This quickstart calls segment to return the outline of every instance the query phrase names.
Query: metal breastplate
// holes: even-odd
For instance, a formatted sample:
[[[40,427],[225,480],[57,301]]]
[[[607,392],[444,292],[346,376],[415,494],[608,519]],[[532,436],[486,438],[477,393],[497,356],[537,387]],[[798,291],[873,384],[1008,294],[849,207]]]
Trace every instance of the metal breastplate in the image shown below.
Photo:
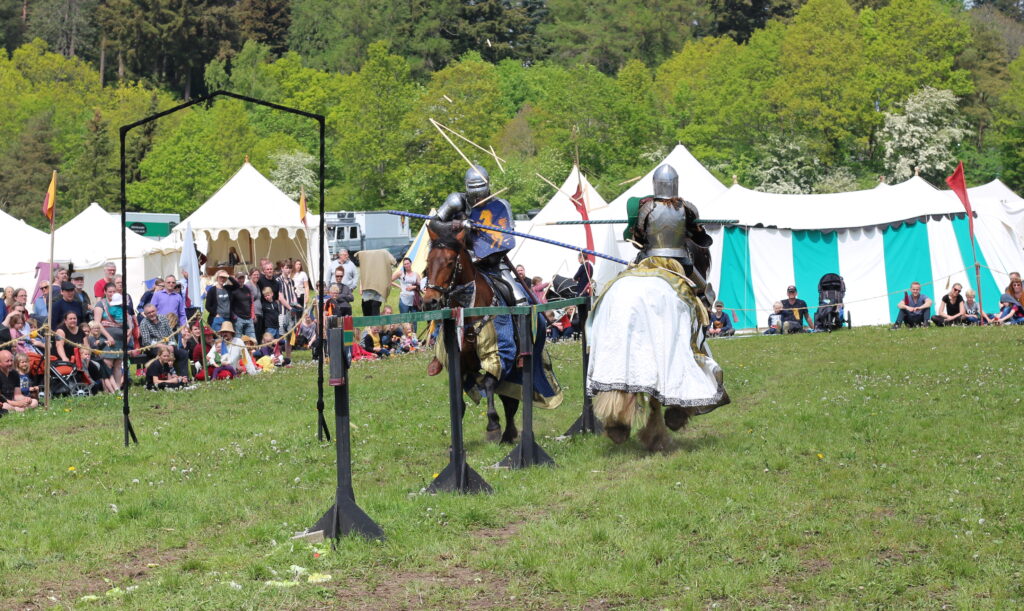
[[[648,204],[649,210],[643,220],[646,238],[644,252],[645,256],[658,256],[682,258],[688,262],[690,257],[686,242],[686,228],[687,216],[685,207],[681,206],[678,208],[655,201]]]

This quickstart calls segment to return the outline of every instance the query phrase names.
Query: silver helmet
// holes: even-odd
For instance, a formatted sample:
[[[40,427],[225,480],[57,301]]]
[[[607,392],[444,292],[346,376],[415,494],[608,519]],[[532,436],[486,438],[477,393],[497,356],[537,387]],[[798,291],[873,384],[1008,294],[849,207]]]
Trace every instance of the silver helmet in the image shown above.
[[[664,199],[674,198],[678,197],[678,185],[679,181],[678,174],[671,165],[665,164],[656,169],[653,178],[654,197]]]
[[[465,180],[466,193],[467,199],[471,205],[476,203],[490,195],[489,176],[487,172],[482,166],[474,164],[466,173]]]

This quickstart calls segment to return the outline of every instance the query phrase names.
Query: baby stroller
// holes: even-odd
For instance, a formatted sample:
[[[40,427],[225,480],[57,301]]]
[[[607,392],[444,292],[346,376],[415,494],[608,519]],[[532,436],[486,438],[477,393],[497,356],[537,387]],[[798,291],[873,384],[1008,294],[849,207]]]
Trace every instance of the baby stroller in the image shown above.
[[[87,396],[92,394],[91,388],[92,384],[85,373],[75,363],[59,360],[52,356],[50,371],[51,377],[51,395],[56,396]]]
[[[549,301],[560,299],[576,298],[576,281],[571,278],[555,275],[547,291],[546,296]]]
[[[843,304],[846,290],[845,283],[842,277],[834,273],[829,273],[822,276],[818,283],[819,306],[815,315],[815,329],[829,332],[841,328],[845,320],[847,327],[851,326],[850,317]]]

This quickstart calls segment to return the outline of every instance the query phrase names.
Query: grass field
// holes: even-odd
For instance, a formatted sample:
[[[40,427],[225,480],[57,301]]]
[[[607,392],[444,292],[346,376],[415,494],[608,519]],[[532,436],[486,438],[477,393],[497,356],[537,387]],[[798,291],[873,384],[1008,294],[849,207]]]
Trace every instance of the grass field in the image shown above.
[[[141,444],[126,450],[121,444],[119,399],[108,397],[59,402],[54,409],[1,419],[0,609],[63,606],[154,609],[229,608],[582,608],[911,607],[1018,608],[1024,600],[1024,541],[1021,389],[1024,328],[889,330],[867,328],[824,335],[739,338],[713,343],[734,403],[695,420],[667,453],[648,455],[633,440],[618,448],[602,437],[555,440],[579,414],[581,378],[578,344],[553,346],[556,370],[567,389],[564,407],[535,414],[537,437],[559,466],[513,471],[490,469],[508,449],[484,443],[482,409],[470,408],[465,423],[469,462],[495,489],[493,496],[425,495],[420,492],[448,461],[446,379],[425,377],[426,355],[358,365],[352,375],[354,485],[358,503],[385,529],[386,543],[342,539],[336,550],[288,540],[320,517],[333,501],[334,447],[315,441],[315,368],[308,363],[253,379],[215,384],[175,395],[134,391],[134,419]]]

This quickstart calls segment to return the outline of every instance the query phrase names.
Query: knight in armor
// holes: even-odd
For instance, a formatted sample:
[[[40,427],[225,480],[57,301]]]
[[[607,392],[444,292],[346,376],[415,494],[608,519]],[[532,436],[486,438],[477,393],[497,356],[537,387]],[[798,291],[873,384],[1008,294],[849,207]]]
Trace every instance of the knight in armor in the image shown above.
[[[687,276],[694,285],[694,292],[710,311],[710,304],[706,295],[706,278],[710,261],[708,250],[712,242],[702,226],[696,223],[699,216],[696,206],[678,196],[679,175],[671,165],[665,164],[656,169],[653,178],[654,195],[637,200],[630,200],[629,207],[630,223],[626,230],[626,239],[631,239],[641,247],[636,262],[654,256],[673,258],[682,265]]]
[[[587,336],[590,352],[587,373],[587,392],[594,397],[594,413],[602,421],[606,434],[618,444],[626,440],[635,421],[644,423],[637,437],[650,450],[663,449],[668,442],[668,432],[682,429],[691,417],[706,413],[729,402],[722,373],[705,341],[704,330],[709,323],[705,279],[711,261],[707,251],[712,241],[699,224],[696,207],[678,196],[678,175],[672,166],[663,165],[654,172],[654,195],[627,201],[628,224],[624,238],[634,240],[640,251],[636,261],[605,285],[588,320]]]

